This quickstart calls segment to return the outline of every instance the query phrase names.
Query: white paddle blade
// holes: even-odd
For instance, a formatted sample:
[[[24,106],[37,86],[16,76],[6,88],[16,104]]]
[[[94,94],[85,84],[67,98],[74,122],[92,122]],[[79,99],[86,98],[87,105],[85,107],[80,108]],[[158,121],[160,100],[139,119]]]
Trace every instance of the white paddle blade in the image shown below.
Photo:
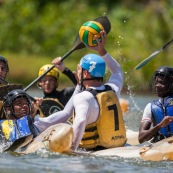
[[[135,67],[135,70],[137,70],[141,68],[154,58],[156,55],[162,51],[162,49],[158,50],[150,55],[149,57],[144,60],[139,64]]]
[[[135,67],[135,70],[137,70],[144,66],[145,65],[157,55],[157,54],[166,49],[173,43],[173,39],[171,40],[167,43],[161,48],[156,51],[153,53],[147,58],[140,63]]]

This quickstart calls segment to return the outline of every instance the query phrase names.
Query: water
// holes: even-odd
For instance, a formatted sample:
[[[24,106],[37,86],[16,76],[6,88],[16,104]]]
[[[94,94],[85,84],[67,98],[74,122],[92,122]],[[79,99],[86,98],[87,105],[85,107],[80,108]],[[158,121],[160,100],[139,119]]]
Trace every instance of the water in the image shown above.
[[[127,159],[115,157],[109,158],[111,157],[104,157],[82,156],[71,156],[62,154],[52,153],[45,150],[41,150],[36,153],[25,155],[18,155],[10,152],[2,153],[0,155],[0,173],[60,173],[117,173],[121,172],[126,173],[168,173],[172,172],[173,166],[173,162],[169,161],[151,162],[153,161],[145,161],[138,159]],[[138,130],[140,119],[141,121],[142,111],[147,103],[154,98],[151,96],[135,96],[131,97],[123,96],[123,98],[127,98],[130,102],[130,111],[124,115],[125,122],[128,127],[133,130]]]
[[[19,156],[8,153],[2,153],[0,160],[0,172],[3,173],[24,173],[22,172],[29,173],[65,173],[69,173],[73,172],[78,173],[78,172],[85,173],[116,173],[120,172],[131,173],[139,173],[137,172],[144,173],[168,173],[172,172],[173,162],[169,161],[154,162],[146,161],[142,161],[138,159],[132,159],[110,158],[100,158],[85,156],[71,156],[55,154],[47,152],[41,151],[43,152],[26,155]]]

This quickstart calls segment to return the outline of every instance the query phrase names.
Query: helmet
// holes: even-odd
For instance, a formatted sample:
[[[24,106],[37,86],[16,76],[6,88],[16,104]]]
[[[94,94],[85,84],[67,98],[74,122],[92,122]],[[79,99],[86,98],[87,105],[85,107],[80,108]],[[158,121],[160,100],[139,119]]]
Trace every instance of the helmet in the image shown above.
[[[172,68],[168,66],[162,66],[158,68],[155,72],[152,78],[150,83],[150,87],[151,91],[153,91],[158,94],[161,93],[166,93],[170,94],[173,93],[173,77],[172,79],[173,75],[173,68]],[[160,92],[156,91],[155,84],[156,78],[157,76],[161,76],[165,78],[166,79],[168,80],[166,82],[168,86],[167,88],[168,89],[163,92],[159,91]]]
[[[156,71],[154,75],[155,77],[159,75],[162,75],[169,78],[173,75],[173,68],[172,68],[168,66],[163,66],[159,67]]]
[[[16,101],[16,98],[23,97],[27,99],[29,106],[31,109],[31,104],[32,100],[31,102],[31,97],[24,91],[20,89],[16,89],[11,91],[4,97],[3,102],[3,107],[5,108],[10,107],[10,111],[13,116],[14,114],[13,107],[13,103],[15,99]]]
[[[57,79],[57,86],[59,82],[59,72],[57,68],[56,67],[54,68],[47,73],[46,76],[51,76]],[[45,73],[48,69],[52,67],[52,64],[47,64],[43,66],[39,69],[38,76],[38,77]],[[39,82],[37,84],[40,88]]]
[[[84,69],[88,71],[91,76],[96,77],[103,77],[105,73],[106,67],[105,61],[99,56],[95,54],[88,54],[86,55],[82,58],[80,62],[80,66]]]

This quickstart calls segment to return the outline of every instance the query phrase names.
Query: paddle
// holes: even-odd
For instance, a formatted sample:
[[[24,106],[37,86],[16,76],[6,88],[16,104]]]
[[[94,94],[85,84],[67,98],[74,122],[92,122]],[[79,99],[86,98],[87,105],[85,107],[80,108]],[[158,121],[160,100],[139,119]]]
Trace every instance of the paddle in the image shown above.
[[[0,77],[0,83],[5,84],[5,85],[0,86],[0,101],[4,99],[4,95],[5,96],[11,91],[17,89],[23,89],[23,86],[20,84],[11,84],[9,83],[4,79]]]
[[[0,101],[3,100],[6,95],[11,91],[16,89],[20,89],[23,90],[23,85],[21,84],[11,84],[9,83],[4,79],[0,77],[0,83],[6,84],[2,86],[0,86]],[[29,97],[33,100],[31,101],[37,101],[31,96]]]
[[[145,65],[151,60],[159,53],[164,50],[165,50],[173,43],[173,39],[171,40],[161,48],[156,51],[149,56],[149,57],[145,59],[135,67],[135,70],[137,70],[141,68]]]
[[[70,55],[73,51],[87,47],[81,42],[79,35],[79,33],[76,38],[73,46],[71,50],[66,53],[62,58],[61,61],[62,61]],[[106,16],[103,16],[99,17],[93,20],[96,21],[102,24],[103,27],[107,34],[108,34],[111,28],[111,26],[110,22]],[[52,65],[47,71],[40,76],[38,77],[26,87],[25,86],[24,91],[27,91],[31,86],[37,82],[43,77],[56,66]]]
[[[6,80],[0,77],[0,83],[2,83],[6,85],[9,84]]]

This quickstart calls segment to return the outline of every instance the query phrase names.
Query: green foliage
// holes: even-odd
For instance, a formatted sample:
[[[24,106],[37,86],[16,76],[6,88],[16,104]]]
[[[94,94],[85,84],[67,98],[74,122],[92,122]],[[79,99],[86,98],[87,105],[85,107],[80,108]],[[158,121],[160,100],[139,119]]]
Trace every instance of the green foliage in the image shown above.
[[[124,91],[129,90],[129,85],[133,90],[140,91],[144,91],[147,89],[149,81],[153,73],[159,66],[172,64],[172,51],[171,47],[167,50],[161,53],[154,59],[141,69],[137,71],[133,70],[135,66],[152,53],[163,46],[167,42],[172,39],[172,32],[173,24],[171,20],[173,16],[172,1],[148,1],[124,0],[120,1],[108,0],[97,1],[88,0],[84,1],[80,0],[73,0],[69,1],[65,0],[36,0],[38,1],[32,0],[10,0],[6,1],[1,1],[0,8],[0,21],[1,25],[0,30],[0,54],[4,55],[9,60],[10,66],[10,73],[8,79],[12,82],[20,82],[26,85],[36,78],[38,69],[46,63],[51,63],[52,59],[58,56],[62,56],[71,49],[80,27],[86,21],[94,19],[106,13],[111,22],[112,27],[108,37],[106,47],[109,53],[119,61],[125,73],[125,80]],[[73,70],[75,70],[81,56],[91,51],[85,49],[74,51],[65,61],[66,65]],[[65,83],[67,79],[62,77],[62,82]]]

